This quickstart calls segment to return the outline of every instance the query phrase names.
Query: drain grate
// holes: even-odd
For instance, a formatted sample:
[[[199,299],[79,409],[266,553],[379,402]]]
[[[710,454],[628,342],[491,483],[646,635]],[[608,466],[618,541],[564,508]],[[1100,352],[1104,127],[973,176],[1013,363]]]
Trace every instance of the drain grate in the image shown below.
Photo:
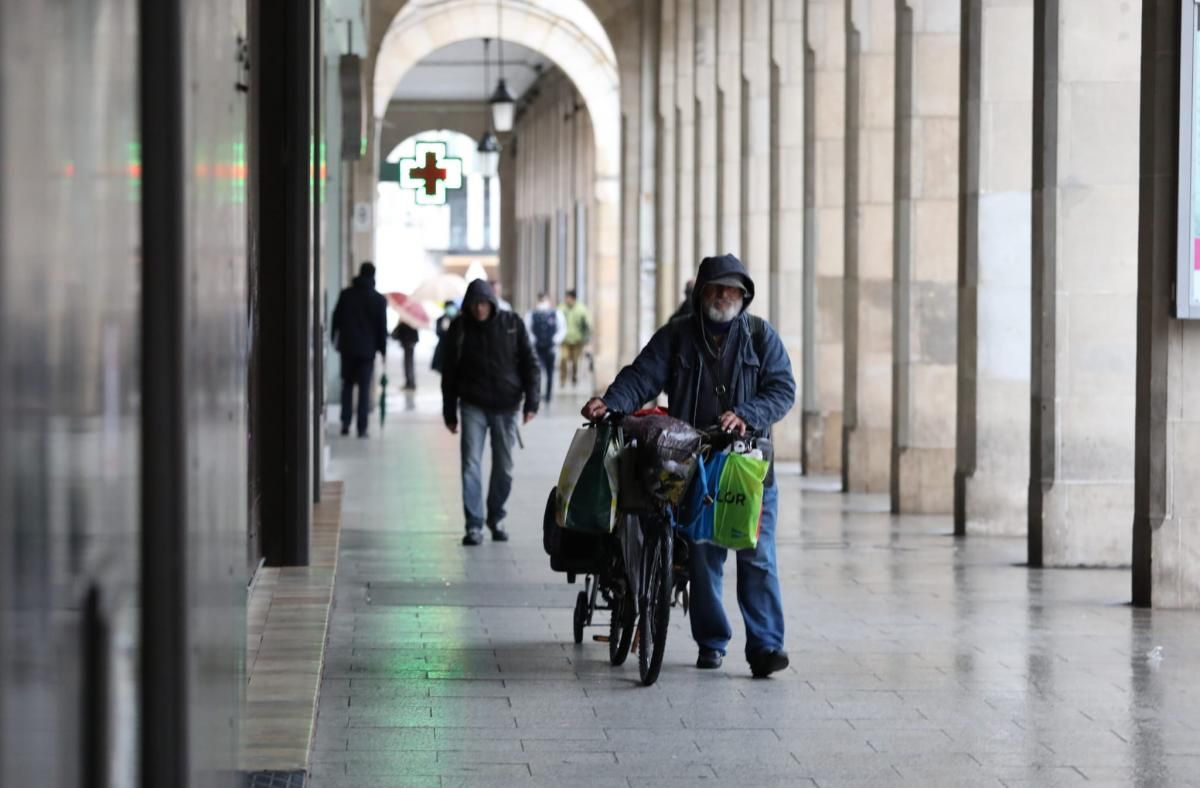
[[[306,771],[264,771],[260,772],[246,772],[245,788],[304,788],[306,781]]]

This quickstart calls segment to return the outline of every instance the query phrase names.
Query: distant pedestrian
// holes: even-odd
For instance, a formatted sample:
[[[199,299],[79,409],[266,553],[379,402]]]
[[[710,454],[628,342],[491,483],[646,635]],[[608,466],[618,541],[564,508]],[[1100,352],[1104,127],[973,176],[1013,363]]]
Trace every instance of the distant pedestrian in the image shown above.
[[[535,308],[525,315],[526,325],[545,379],[545,389],[544,402],[551,402],[557,352],[567,333],[567,320],[562,311],[554,306],[547,293],[540,293]]]
[[[689,279],[686,283],[683,292],[684,299],[683,301],[669,320],[674,320],[681,317],[686,317],[692,315],[692,293],[694,285],[694,279]]]
[[[503,294],[503,284],[498,280],[490,280],[489,283],[495,295],[498,307],[502,311],[512,312],[513,310],[510,302],[504,299]]]
[[[405,390],[412,391],[416,389],[415,363],[414,358],[416,345],[419,341],[419,331],[401,320],[392,333],[392,337],[398,341],[403,350],[405,381]]]
[[[442,370],[444,354],[444,338],[452,322],[459,312],[457,304],[453,301],[447,300],[444,305],[444,313],[435,323],[435,331],[437,338],[431,366],[432,369],[440,374]]]
[[[567,291],[561,310],[566,319],[567,329],[562,345],[562,356],[560,366],[560,384],[565,386],[569,375],[572,384],[577,384],[579,364],[592,333],[591,315],[587,307],[577,299],[577,293],[573,289]]]
[[[331,329],[332,338],[341,357],[342,389],[341,412],[341,434],[348,436],[354,407],[354,388],[358,389],[357,412],[357,433],[360,438],[366,438],[375,353],[386,359],[387,336],[386,319],[387,299],[375,290],[375,266],[369,261],[363,263],[352,285],[341,292],[333,313]]]
[[[500,310],[494,292],[485,280],[471,282],[463,301],[463,313],[452,322],[443,340],[442,383],[444,423],[452,433],[458,433],[461,413],[461,458],[462,492],[466,532],[461,543],[469,547],[483,543],[482,529],[486,524],[495,542],[509,539],[504,527],[505,507],[512,485],[513,450],[518,441],[519,414],[523,413],[525,424],[535,417],[539,404],[539,372],[524,322],[513,313]],[[492,467],[485,511],[482,484],[482,456],[485,438],[491,433]]]

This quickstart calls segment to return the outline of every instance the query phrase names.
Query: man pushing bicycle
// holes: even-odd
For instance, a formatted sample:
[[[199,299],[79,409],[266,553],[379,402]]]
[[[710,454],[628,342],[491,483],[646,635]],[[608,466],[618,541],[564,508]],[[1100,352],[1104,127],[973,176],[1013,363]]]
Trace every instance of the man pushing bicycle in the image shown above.
[[[728,433],[769,435],[770,428],[788,413],[795,401],[795,384],[789,357],[776,331],[763,319],[746,314],[755,292],[754,283],[740,260],[731,254],[702,260],[692,292],[693,309],[659,329],[631,365],[624,367],[602,398],[593,398],[582,408],[583,417],[596,422],[609,411],[632,412],[665,391],[670,415],[703,429],[716,424]],[[756,549],[737,550],[737,594],[746,630],[746,656],[754,677],[766,677],[789,666],[784,644],[784,621],[776,558],[775,533],[778,511],[778,493],[772,468],[764,482],[761,523]],[[732,631],[721,601],[726,549],[710,543],[696,543],[690,551],[691,631],[699,647],[697,668],[720,668]]]

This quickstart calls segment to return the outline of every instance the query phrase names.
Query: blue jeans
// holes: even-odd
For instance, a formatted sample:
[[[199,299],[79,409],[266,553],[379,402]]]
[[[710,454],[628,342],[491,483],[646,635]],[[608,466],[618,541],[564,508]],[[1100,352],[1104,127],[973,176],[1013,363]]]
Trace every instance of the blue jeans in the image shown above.
[[[548,348],[536,348],[536,354],[540,364],[542,372],[545,376],[546,385],[544,397],[545,402],[551,402],[556,362],[556,349],[552,346]]]
[[[485,524],[492,527],[503,521],[506,515],[505,506],[512,488],[513,448],[517,441],[518,416],[516,412],[489,411],[463,402],[461,406],[460,428],[461,450],[462,493],[466,530],[481,530]],[[491,433],[492,466],[487,499],[486,518],[483,503],[482,476],[482,459],[485,437]]]
[[[784,622],[776,558],[775,532],[778,513],[778,486],[765,487],[759,540],[756,549],[736,551],[737,583],[737,598],[745,625],[747,655],[764,650],[783,650]],[[690,545],[690,617],[693,637],[700,647],[724,652],[733,634],[722,604],[723,575],[727,549],[710,543],[695,543]]]

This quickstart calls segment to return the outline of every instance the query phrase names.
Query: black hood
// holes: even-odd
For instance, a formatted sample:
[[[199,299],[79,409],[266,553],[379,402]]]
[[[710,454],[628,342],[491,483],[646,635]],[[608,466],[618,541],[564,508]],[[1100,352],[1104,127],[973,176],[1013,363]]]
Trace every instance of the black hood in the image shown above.
[[[498,300],[490,284],[485,279],[476,279],[470,283],[464,296],[461,310],[469,315],[472,305],[479,301],[485,300],[492,304],[492,318],[496,315],[499,310]]]
[[[704,258],[699,267],[691,294],[691,299],[693,314],[699,316],[703,315],[702,295],[707,284],[717,279],[730,276],[736,276],[742,281],[746,289],[742,310],[743,314],[748,308],[754,297],[755,291],[754,283],[741,260],[732,254]]]

